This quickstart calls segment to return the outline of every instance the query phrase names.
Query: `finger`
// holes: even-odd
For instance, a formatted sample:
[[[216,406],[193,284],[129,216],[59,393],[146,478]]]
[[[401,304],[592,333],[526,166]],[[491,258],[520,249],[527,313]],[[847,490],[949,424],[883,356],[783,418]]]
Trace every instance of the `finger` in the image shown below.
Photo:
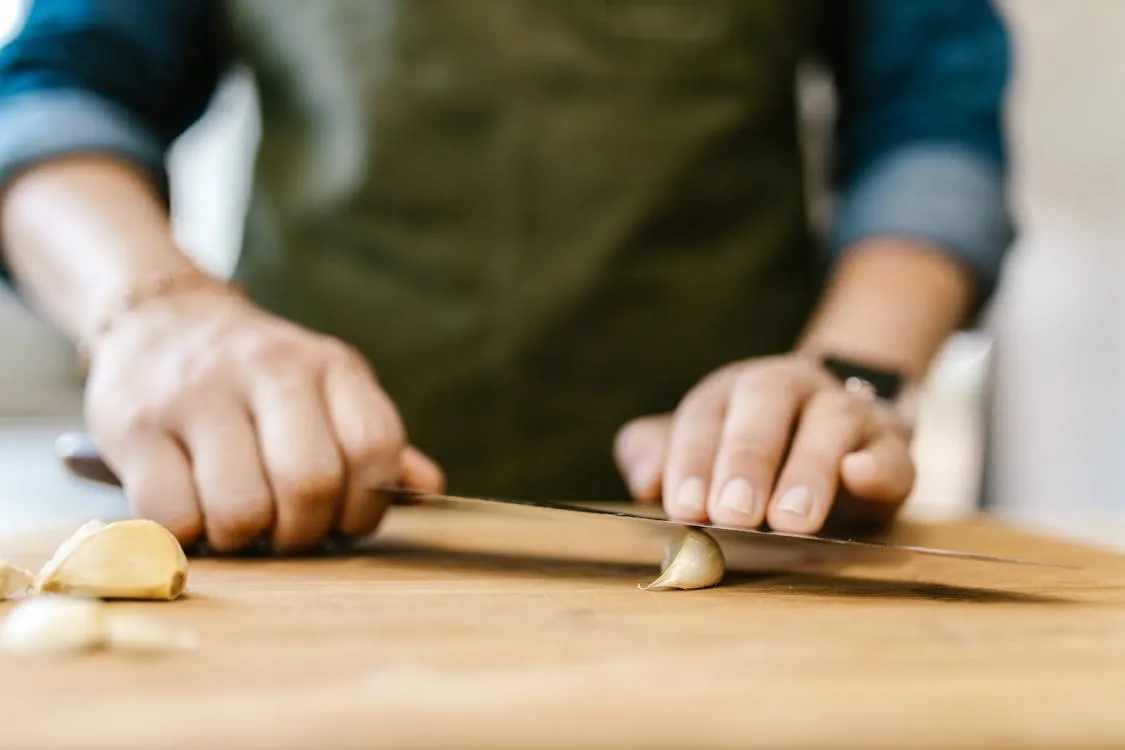
[[[803,404],[813,390],[814,382],[777,369],[772,372],[753,373],[741,378],[733,385],[708,498],[709,516],[715,523],[747,528],[759,527],[766,515],[768,502],[779,468],[789,444],[795,422]]]
[[[727,401],[727,388],[704,388],[686,396],[674,415],[667,445],[667,453],[663,479],[663,495],[665,511],[670,518],[687,522],[704,522],[708,519],[707,506],[708,487],[722,433]]]
[[[249,413],[233,399],[226,405],[216,405],[192,416],[182,430],[191,463],[208,543],[218,552],[230,552],[242,549],[269,531],[274,522],[274,510],[270,487],[262,466],[257,438]]]
[[[656,502],[660,498],[662,478],[672,424],[672,415],[654,415],[633,420],[620,429],[614,442],[614,455],[618,468],[626,482],[634,499],[643,502]]]
[[[840,465],[843,457],[860,446],[871,431],[873,415],[870,405],[862,398],[842,390],[824,390],[813,397],[804,409],[785,464],[778,478],[767,515],[768,524],[773,530],[796,533],[816,533],[823,525],[839,486]]]
[[[197,495],[191,466],[186,454],[178,442],[166,433],[161,432],[148,435],[131,437],[120,444],[102,446],[102,454],[106,463],[120,479],[134,515],[160,523],[175,535],[182,545],[188,545],[200,538],[204,531],[204,519]]]
[[[274,500],[273,546],[279,551],[292,552],[308,549],[318,544],[334,527],[341,507],[345,484],[345,467],[316,374],[293,373],[289,375],[264,378],[250,389],[251,409],[256,427],[262,462]]]
[[[399,416],[391,401],[379,388],[372,373],[363,366],[349,363],[331,368],[325,372],[323,389],[328,415],[343,457],[347,478],[341,509],[337,519],[337,528],[349,537],[369,534],[377,527],[388,506],[387,498],[370,490],[375,487],[398,484],[404,477],[402,464],[405,435]],[[419,463],[412,467],[426,473]]]
[[[406,446],[402,455],[402,481],[405,486],[411,489],[427,492],[443,492],[445,485],[445,476],[440,466],[432,459],[414,446]]]
[[[438,464],[415,447],[409,445],[404,448],[402,456],[402,485],[409,489],[424,492],[444,492],[445,486],[445,478],[444,473]],[[409,506],[416,505],[420,502],[406,493],[393,495],[391,505]]]
[[[904,502],[913,490],[916,473],[908,442],[901,436],[893,432],[882,432],[860,450],[843,456],[840,469],[842,483],[849,494],[861,499],[894,504]]]

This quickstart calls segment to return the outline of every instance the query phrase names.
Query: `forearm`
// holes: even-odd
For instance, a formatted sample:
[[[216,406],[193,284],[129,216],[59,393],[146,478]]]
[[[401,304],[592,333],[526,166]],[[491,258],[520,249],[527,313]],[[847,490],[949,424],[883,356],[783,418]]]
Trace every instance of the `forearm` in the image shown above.
[[[106,157],[91,156],[66,158],[45,162],[25,172],[10,183],[0,201],[0,235],[6,264],[19,286],[49,320],[75,340],[90,335],[90,327],[142,279],[202,273],[174,243],[167,213],[148,175],[124,162]]]
[[[868,239],[856,244],[839,257],[829,285],[800,342],[799,349],[817,356],[838,356],[902,372],[913,385],[924,377],[933,359],[949,335],[963,323],[970,310],[974,294],[974,281],[962,265],[938,247],[920,241],[888,237]]]
[[[806,350],[860,360],[901,371],[915,384],[922,379],[947,336],[988,303],[1015,233],[1007,202],[1007,155],[1003,127],[1003,103],[1009,75],[1009,36],[993,0],[928,1],[873,0],[849,5],[832,61],[840,101],[835,168],[837,205],[828,249],[836,267],[829,288],[800,345]]]

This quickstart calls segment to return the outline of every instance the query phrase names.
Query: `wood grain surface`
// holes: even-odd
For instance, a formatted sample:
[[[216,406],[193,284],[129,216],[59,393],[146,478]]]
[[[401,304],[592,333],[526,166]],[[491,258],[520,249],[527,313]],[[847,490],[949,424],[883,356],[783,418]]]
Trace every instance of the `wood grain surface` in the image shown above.
[[[787,559],[787,548],[723,541],[733,570],[722,588],[693,592],[641,592],[635,586],[654,577],[669,532],[642,524],[505,509],[458,510],[419,507],[398,509],[365,553],[339,558],[193,561],[186,599],[167,604],[115,603],[199,632],[198,652],[146,658],[100,653],[51,662],[0,656],[0,748],[216,748],[863,747],[1125,747],[1125,713],[1119,706],[1125,683],[1125,557],[1008,530],[984,521],[945,526],[905,526],[896,533],[903,542],[1081,565],[1081,570],[1008,566],[913,556],[855,557],[834,549],[832,558]],[[0,554],[32,568],[40,565],[70,528],[1,542]]]

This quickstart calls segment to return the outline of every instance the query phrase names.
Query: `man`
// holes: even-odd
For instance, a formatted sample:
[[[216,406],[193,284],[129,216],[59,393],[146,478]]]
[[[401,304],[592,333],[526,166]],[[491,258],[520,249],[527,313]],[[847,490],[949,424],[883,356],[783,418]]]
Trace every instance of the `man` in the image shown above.
[[[1008,73],[1008,38],[989,0],[721,1],[689,4],[664,0],[378,0],[36,0],[22,31],[0,54],[0,164],[4,258],[17,285],[88,354],[87,424],[138,513],[159,520],[187,542],[204,534],[217,549],[236,550],[264,533],[283,551],[307,548],[330,531],[366,534],[384,513],[366,489],[389,482],[469,492],[570,499],[621,495],[611,452],[635,499],[657,501],[676,519],[816,533],[840,495],[865,517],[889,518],[911,490],[910,432],[894,397],[919,381],[942,342],[988,297],[1012,234],[1005,204],[1001,104]],[[203,112],[223,69],[235,58],[250,64],[260,88],[263,133],[236,280],[248,296],[205,276],[173,243],[166,214],[165,149]],[[832,234],[827,260],[809,232],[793,81],[802,61],[819,57],[831,66],[840,96]]]

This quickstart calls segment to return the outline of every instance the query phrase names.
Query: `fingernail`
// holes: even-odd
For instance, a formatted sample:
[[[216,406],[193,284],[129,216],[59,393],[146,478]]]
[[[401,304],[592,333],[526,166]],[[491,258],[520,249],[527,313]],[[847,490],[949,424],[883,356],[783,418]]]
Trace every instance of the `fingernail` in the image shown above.
[[[809,515],[812,507],[812,498],[811,494],[807,488],[803,486],[798,486],[790,489],[780,498],[776,506],[777,511],[788,513],[795,516],[804,517]]]
[[[693,513],[703,511],[705,507],[705,498],[706,490],[703,481],[697,478],[685,480],[680,487],[676,499],[676,504],[679,510]]]
[[[719,504],[720,508],[733,514],[749,518],[754,516],[756,508],[755,495],[752,487],[748,481],[742,478],[737,478],[728,482],[724,487],[720,495]]]

